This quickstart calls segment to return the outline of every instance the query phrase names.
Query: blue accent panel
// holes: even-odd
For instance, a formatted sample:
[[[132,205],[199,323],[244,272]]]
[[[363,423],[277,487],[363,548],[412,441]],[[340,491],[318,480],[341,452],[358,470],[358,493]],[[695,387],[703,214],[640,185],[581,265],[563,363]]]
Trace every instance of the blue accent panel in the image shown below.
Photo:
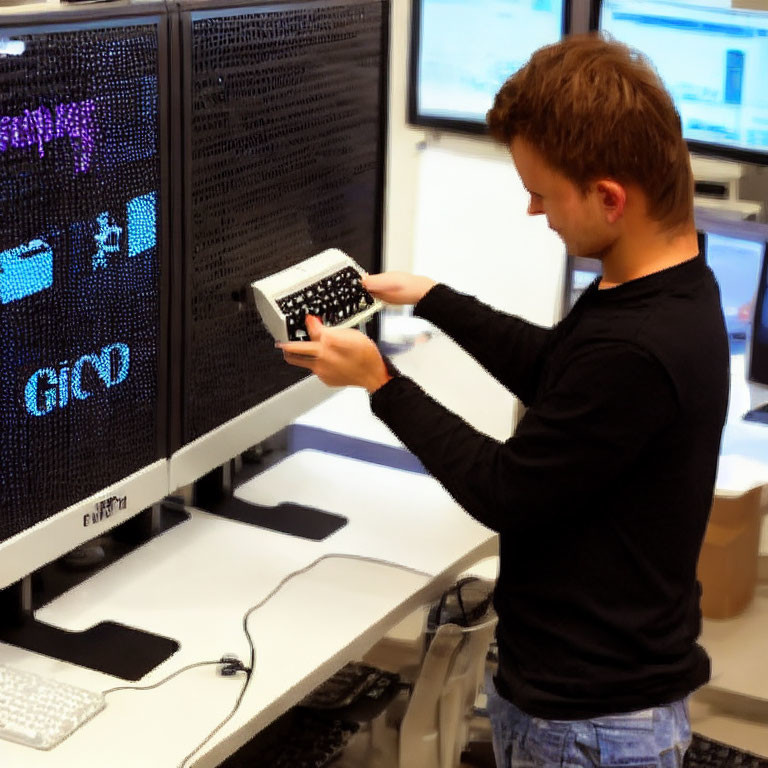
[[[50,246],[44,240],[34,239],[27,243],[0,253],[0,302],[6,304],[26,297],[51,287],[53,283],[53,253]]]
[[[428,474],[427,470],[416,456],[406,449],[388,445],[304,425],[291,425],[288,429],[288,438],[289,454],[304,449],[313,449],[419,474]]]
[[[156,246],[156,193],[152,192],[132,199],[127,205],[128,239],[128,256],[133,257]]]

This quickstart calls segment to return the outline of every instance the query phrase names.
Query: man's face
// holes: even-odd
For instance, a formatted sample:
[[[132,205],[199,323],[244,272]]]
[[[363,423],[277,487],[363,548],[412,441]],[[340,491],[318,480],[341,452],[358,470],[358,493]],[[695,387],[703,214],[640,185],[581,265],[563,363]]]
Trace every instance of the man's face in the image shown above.
[[[607,227],[599,195],[593,185],[584,193],[561,173],[550,166],[530,142],[518,136],[511,143],[511,153],[523,184],[530,196],[528,215],[545,215],[549,226],[564,241],[568,255],[600,258],[615,240],[615,236]]]

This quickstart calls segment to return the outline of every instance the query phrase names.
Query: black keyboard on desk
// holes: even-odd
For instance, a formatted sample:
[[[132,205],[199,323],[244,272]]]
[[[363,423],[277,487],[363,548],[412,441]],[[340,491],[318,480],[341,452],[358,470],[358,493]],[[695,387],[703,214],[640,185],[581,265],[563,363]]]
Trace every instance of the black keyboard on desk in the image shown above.
[[[272,723],[232,756],[220,764],[219,768],[324,768],[342,753],[349,740],[359,729],[360,725],[318,715],[307,710],[292,709]]]
[[[300,702],[299,706],[313,710],[326,712],[347,721],[363,722],[373,718],[384,709],[402,687],[399,676],[359,662],[353,662],[348,664],[319,686]]]
[[[343,752],[350,739],[360,728],[359,724],[372,719],[382,712],[402,688],[399,676],[359,662],[351,662],[315,689],[297,705],[260,732],[237,752],[221,764],[219,768],[315,768],[324,768]]]
[[[691,744],[685,756],[683,768],[768,768],[768,759],[740,750],[735,747],[717,741],[711,740],[697,734],[693,734]]]

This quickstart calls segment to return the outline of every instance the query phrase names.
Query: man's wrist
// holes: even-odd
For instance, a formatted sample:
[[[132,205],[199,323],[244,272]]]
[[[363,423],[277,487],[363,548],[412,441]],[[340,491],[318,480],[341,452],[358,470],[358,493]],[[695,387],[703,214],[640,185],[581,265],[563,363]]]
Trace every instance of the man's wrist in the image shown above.
[[[371,395],[400,373],[386,355],[379,355],[378,363],[375,367],[369,380],[364,386]]]
[[[369,394],[372,394],[390,381],[392,378],[382,360],[382,365],[371,377],[365,386]]]

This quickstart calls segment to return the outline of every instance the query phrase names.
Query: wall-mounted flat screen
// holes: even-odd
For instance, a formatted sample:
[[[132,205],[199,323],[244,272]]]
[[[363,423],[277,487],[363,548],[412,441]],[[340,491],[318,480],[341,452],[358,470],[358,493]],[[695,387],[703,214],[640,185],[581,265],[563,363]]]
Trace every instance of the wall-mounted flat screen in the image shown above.
[[[758,10],[732,7],[730,2],[696,0],[603,0],[599,12],[599,28],[648,56],[671,93],[681,118],[683,133],[692,152],[768,164],[768,9]]]
[[[411,43],[411,63],[409,93],[409,119],[412,124],[477,133],[485,132],[485,115],[492,105],[495,94],[506,79],[523,66],[537,48],[559,41],[568,29],[569,7],[567,0],[414,0],[412,8]]]

